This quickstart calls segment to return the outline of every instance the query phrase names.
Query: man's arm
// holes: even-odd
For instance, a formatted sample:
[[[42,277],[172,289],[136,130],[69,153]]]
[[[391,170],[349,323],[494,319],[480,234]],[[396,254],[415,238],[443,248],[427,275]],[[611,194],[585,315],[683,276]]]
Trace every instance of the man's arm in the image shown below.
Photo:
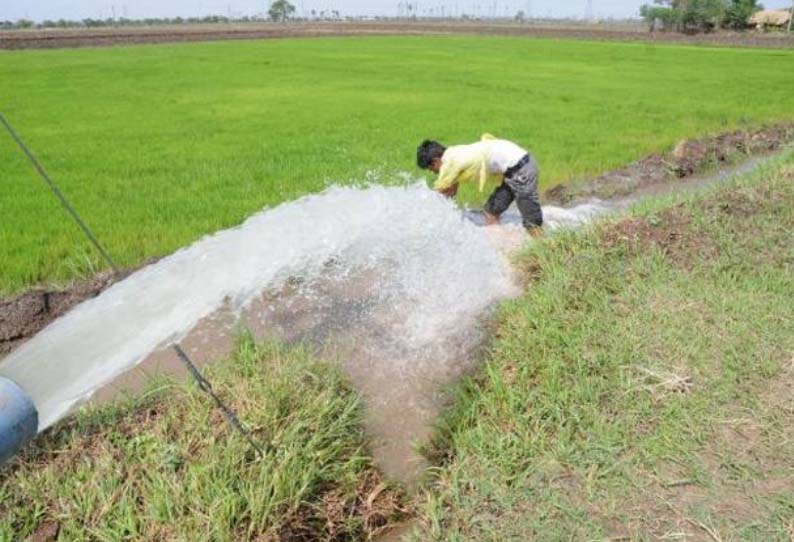
[[[448,187],[449,188],[439,190],[440,193],[445,196],[449,198],[455,197],[459,187],[459,182],[458,184],[457,182]]]
[[[437,191],[448,197],[453,197],[457,191],[458,183],[458,177],[462,168],[453,160],[448,159],[442,162],[438,177],[433,187]]]

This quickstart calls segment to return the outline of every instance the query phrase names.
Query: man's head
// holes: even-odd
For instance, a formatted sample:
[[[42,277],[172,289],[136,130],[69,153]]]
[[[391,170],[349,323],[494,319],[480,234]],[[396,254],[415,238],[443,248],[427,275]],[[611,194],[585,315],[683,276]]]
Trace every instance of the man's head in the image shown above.
[[[428,169],[436,173],[439,172],[441,165],[441,159],[446,149],[445,147],[436,141],[426,140],[417,148],[417,165],[423,169]]]

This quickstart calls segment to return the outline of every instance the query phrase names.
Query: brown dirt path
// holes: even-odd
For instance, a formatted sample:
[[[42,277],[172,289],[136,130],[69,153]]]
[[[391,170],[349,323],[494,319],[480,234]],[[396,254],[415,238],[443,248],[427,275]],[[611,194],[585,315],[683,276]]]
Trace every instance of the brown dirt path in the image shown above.
[[[433,35],[458,34],[498,35],[534,38],[547,38],[622,41],[637,41],[653,43],[679,43],[704,45],[773,48],[794,48],[794,36],[783,33],[727,32],[693,35],[657,32],[649,33],[643,24],[592,23],[540,22],[525,23],[469,21],[396,21],[381,21],[298,22],[286,24],[260,23],[194,24],[160,26],[16,30],[0,31],[0,49],[58,48],[194,41],[209,41],[239,39],[271,39],[297,37],[355,36],[376,35]]]

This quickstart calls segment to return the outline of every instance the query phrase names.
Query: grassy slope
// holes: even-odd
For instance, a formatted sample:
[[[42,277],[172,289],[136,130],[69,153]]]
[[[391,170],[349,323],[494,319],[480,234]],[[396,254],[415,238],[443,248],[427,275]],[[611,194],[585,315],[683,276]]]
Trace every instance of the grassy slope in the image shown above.
[[[382,486],[365,452],[357,395],[349,390],[338,373],[311,360],[305,352],[284,350],[272,345],[257,346],[242,342],[233,362],[211,368],[214,387],[228,400],[262,443],[269,440],[274,449],[264,459],[256,459],[244,439],[232,431],[212,402],[192,383],[159,382],[144,397],[82,413],[37,440],[36,445],[0,473],[0,541],[21,540],[54,524],[60,524],[60,541],[93,540],[264,541],[290,539],[358,540],[375,531],[395,514],[398,504],[394,490]]]
[[[424,503],[417,540],[476,541],[577,540],[655,540],[659,539],[789,541],[794,534],[794,337],[792,298],[794,287],[794,154],[766,173],[677,206],[651,204],[639,218],[554,238],[532,248],[518,260],[531,282],[523,297],[503,307],[490,359],[479,374],[461,385],[457,406],[438,435],[435,457],[442,465]]]
[[[792,63],[794,52],[483,37],[376,37],[360,38],[226,42],[46,51],[0,52],[0,106],[122,266],[132,265],[183,246],[202,234],[233,225],[257,209],[321,189],[328,181],[349,182],[372,170],[383,171],[382,180],[398,170],[413,170],[415,146],[424,136],[465,143],[486,130],[525,143],[540,157],[543,184],[549,184],[616,166],[671,145],[679,138],[791,117],[794,106]],[[36,283],[79,276],[102,264],[7,137],[0,137],[0,294],[18,291]]]

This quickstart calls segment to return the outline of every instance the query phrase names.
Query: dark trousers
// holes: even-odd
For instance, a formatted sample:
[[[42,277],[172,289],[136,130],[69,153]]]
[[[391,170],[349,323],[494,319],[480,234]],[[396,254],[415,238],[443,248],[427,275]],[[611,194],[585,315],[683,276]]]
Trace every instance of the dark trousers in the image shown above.
[[[531,156],[529,162],[516,171],[506,175],[501,185],[492,193],[484,207],[484,211],[498,218],[509,206],[515,200],[521,215],[523,224],[528,229],[541,226],[543,222],[543,217],[537,191],[538,171],[537,164]]]

